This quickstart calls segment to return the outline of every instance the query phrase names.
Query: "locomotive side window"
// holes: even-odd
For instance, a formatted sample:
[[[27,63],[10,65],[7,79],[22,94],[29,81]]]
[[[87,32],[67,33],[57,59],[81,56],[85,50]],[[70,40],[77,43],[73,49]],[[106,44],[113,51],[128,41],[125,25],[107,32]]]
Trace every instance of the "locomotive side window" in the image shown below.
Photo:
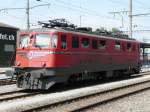
[[[58,41],[58,37],[55,33],[53,36],[52,34],[52,48],[57,48]]]
[[[106,47],[106,41],[104,40],[99,40],[98,47],[100,49],[105,49]]]
[[[115,49],[120,50],[121,48],[121,46],[120,41],[115,41]]]
[[[49,48],[50,44],[50,35],[48,34],[37,34],[35,38],[35,47],[45,48]]]
[[[90,42],[88,38],[82,38],[81,44],[82,48],[89,48],[90,44]]]
[[[67,43],[66,39],[66,35],[62,34],[64,35],[61,35],[61,49],[66,49]]]
[[[20,42],[19,47],[22,48],[27,48],[28,47],[29,35],[20,35]]]
[[[126,47],[124,43],[122,45],[122,50],[125,51],[126,51]]]
[[[131,43],[127,43],[127,50],[130,51],[131,51],[132,45],[131,47]]]
[[[137,49],[139,53],[141,52],[140,47],[141,46],[137,45]]]
[[[132,50],[135,51],[136,51],[136,44],[133,44],[133,46]]]
[[[92,42],[92,47],[93,49],[97,49],[98,48],[97,41],[98,40],[93,39]]]
[[[78,36],[72,36],[72,48],[79,48],[79,40]]]

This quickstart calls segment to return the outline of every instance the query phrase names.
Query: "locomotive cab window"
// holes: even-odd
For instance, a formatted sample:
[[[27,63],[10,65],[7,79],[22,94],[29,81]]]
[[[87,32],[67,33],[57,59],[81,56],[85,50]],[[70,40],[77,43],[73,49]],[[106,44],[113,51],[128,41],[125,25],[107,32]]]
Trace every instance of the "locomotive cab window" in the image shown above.
[[[82,38],[81,44],[82,48],[89,48],[90,44],[90,42],[88,38]]]
[[[121,45],[120,41],[115,41],[115,49],[120,50],[121,49]]]
[[[64,35],[61,35],[61,49],[66,49],[67,46],[66,35],[62,34]]]
[[[58,36],[55,34],[53,34],[52,37],[52,48],[57,48],[58,42]]]
[[[20,39],[19,46],[21,48],[27,48],[28,47],[29,35],[20,35]]]
[[[98,47],[100,49],[105,49],[106,47],[106,41],[104,40],[99,40]]]
[[[79,40],[78,36],[72,36],[72,48],[79,48]]]
[[[98,48],[97,41],[98,40],[93,39],[92,42],[92,47],[93,49],[97,49]]]
[[[49,48],[50,46],[50,35],[48,34],[37,34],[35,37],[35,47],[45,48]]]

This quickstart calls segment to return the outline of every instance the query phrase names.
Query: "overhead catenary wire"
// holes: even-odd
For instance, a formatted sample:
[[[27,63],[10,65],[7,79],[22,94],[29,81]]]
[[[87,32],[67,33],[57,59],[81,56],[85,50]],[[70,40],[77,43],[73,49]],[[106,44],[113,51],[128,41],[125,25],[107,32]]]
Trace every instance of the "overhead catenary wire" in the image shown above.
[[[120,0],[119,1],[113,0],[106,0],[114,4],[116,4],[124,6],[125,2],[124,2]]]
[[[119,0],[106,0],[112,3],[113,4],[120,5],[124,6],[127,2],[126,2]],[[148,5],[146,5],[142,2],[138,1],[137,2],[134,0],[133,2],[138,4],[138,6],[135,6],[141,9],[142,8],[143,9],[144,7],[144,10],[147,6],[148,8]]]
[[[78,11],[76,12],[80,11],[81,13],[81,10],[84,14],[89,15],[95,16],[108,19],[115,20],[116,21],[120,19],[116,18],[113,18],[109,16],[107,16],[98,12],[97,11],[85,8],[83,6],[81,7],[77,5],[75,5],[71,3],[68,5],[70,5],[69,9],[74,11]],[[52,3],[55,5],[60,6],[66,8],[68,8],[67,2],[65,2],[61,0],[57,0]]]
[[[150,9],[150,6],[146,4],[145,4],[142,2],[138,0],[135,0],[133,1],[140,5],[144,7],[142,8],[148,7],[146,8]]]
[[[145,29],[143,30],[133,30],[134,33],[150,33],[150,29]],[[125,33],[130,32],[128,31],[122,31]]]
[[[106,15],[94,10],[85,8],[84,6],[81,7],[72,3],[69,3],[69,8],[67,2],[65,1],[59,0],[55,0],[54,3],[52,2],[50,3],[55,5],[57,6],[64,7],[62,8],[67,8],[68,10],[68,8],[73,11],[85,13],[83,14],[88,15],[100,18],[105,18],[109,20],[118,21],[119,20],[120,22],[120,17],[118,17],[114,18]],[[122,2],[119,1],[120,5]],[[24,7],[23,9],[25,9]],[[15,10],[14,8],[13,10]]]
[[[87,9],[87,8],[82,7],[75,5],[71,3],[71,5],[70,3],[71,7],[69,7],[69,9],[73,11],[82,12],[86,15],[89,15],[98,17],[105,18],[116,21],[121,19],[116,18],[112,18],[108,16],[102,14],[96,11]],[[67,5],[66,7],[66,2],[59,0],[58,0],[53,3],[53,4],[60,7],[68,8],[68,7]],[[0,11],[4,11],[8,10],[11,11],[16,10],[20,10],[21,9],[22,10],[27,8],[22,7],[24,8],[6,8],[0,9]],[[36,6],[31,7],[29,8],[34,8],[40,6],[44,6],[42,5],[38,5]],[[48,4],[45,5],[49,5],[47,2],[44,2]]]

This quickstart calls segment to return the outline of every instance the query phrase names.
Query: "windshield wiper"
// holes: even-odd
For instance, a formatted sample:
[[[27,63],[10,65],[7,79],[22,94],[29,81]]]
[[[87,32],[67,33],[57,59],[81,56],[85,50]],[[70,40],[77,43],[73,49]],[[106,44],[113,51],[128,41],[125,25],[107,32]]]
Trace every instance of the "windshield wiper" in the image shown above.
[[[41,51],[41,46],[39,45],[35,45],[35,47],[38,47]]]

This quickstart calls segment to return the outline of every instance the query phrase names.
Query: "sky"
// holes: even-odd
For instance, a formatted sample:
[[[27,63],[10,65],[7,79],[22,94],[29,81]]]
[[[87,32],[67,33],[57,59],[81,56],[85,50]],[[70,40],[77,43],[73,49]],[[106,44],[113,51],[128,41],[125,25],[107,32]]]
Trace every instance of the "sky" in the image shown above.
[[[98,28],[103,27],[109,30],[110,30],[114,27],[119,29],[123,31],[128,31],[129,27],[129,18],[127,13],[114,14],[110,14],[110,12],[127,11],[129,10],[129,0],[43,0],[39,1],[35,0],[30,0],[30,7],[31,7],[44,4],[51,4],[49,5],[32,8],[30,11],[30,24],[31,28],[39,27],[38,25],[38,21],[47,21],[51,19],[61,18],[65,18],[66,19],[72,23],[78,25],[79,27],[81,22],[81,26],[91,27],[94,29]],[[0,23],[1,22],[15,26],[21,29],[25,29],[27,25],[26,26],[27,22],[26,10],[24,9],[12,10],[1,10],[1,9],[12,8],[26,8],[27,4],[27,0],[1,0],[0,9]],[[145,16],[133,17],[133,38],[135,38],[140,41],[143,41],[150,42],[150,31],[145,31],[135,32],[138,30],[150,30],[150,15]],[[150,0],[133,0],[133,15],[135,14],[150,13]],[[123,19],[123,25],[122,22],[122,17]],[[81,17],[81,21],[80,23],[80,19]]]

